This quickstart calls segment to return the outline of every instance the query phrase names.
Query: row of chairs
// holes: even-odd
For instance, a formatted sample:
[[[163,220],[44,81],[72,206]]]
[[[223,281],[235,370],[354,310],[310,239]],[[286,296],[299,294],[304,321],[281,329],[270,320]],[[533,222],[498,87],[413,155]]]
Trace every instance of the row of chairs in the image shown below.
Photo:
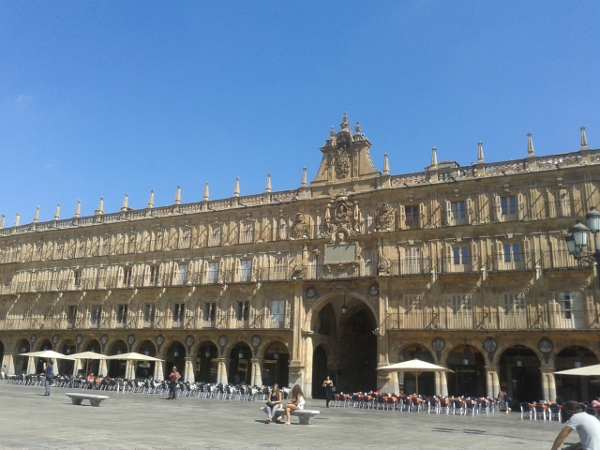
[[[558,404],[544,404],[540,403],[532,404],[525,402],[520,404],[521,413],[520,411],[520,418],[523,419],[550,421],[555,420],[561,422],[561,410]]]

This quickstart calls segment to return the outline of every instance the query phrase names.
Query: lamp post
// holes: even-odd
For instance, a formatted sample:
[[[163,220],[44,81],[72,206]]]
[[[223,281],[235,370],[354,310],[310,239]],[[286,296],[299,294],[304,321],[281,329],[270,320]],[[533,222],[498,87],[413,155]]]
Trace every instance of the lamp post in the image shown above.
[[[598,239],[597,235],[600,230],[600,213],[593,206],[590,211],[585,215],[588,222],[589,228],[578,221],[569,231],[565,239],[569,253],[578,261],[584,261],[591,264],[596,263],[597,276],[599,275],[600,255],[600,250],[598,244]],[[594,251],[584,250],[589,244],[589,235],[590,231],[594,237]],[[600,283],[600,275],[599,280]]]
[[[346,304],[345,301],[345,296],[344,294],[343,306],[342,304],[341,310],[342,314],[346,314],[347,310],[348,309]]]

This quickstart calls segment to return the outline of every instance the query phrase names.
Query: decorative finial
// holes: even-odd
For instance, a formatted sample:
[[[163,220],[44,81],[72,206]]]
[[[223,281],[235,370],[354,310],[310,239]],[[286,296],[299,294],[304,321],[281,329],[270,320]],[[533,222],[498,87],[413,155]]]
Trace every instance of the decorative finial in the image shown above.
[[[266,192],[271,192],[271,174],[267,174],[266,188]]]
[[[54,216],[54,220],[59,220],[60,216],[60,203],[58,203],[56,208]]]
[[[122,206],[120,210],[123,212],[128,210],[129,209],[128,204],[128,194],[125,194],[124,200]]]
[[[40,206],[37,206],[34,216],[33,221],[33,223],[37,223],[39,220],[39,218]]]
[[[3,229],[5,224],[5,216],[3,213],[0,217],[0,229]]]
[[[389,166],[388,155],[386,152],[384,155],[383,170],[383,174],[385,175],[389,175],[390,169],[389,171]]]
[[[528,149],[527,147],[528,155],[530,156],[534,156],[535,154],[534,148],[532,140],[532,134],[530,133],[527,134],[528,142]]]
[[[15,221],[13,226],[15,227],[19,226],[20,222],[20,213],[18,212],[17,211]]]
[[[208,201],[209,199],[209,182],[206,182],[204,191],[204,195],[203,199],[204,201]]]
[[[304,167],[302,176],[301,185],[302,187],[306,187],[307,185],[307,169],[308,168]]]
[[[586,134],[586,129],[583,125],[580,129],[581,133],[581,149],[583,150],[587,150],[588,148],[588,144]]]
[[[484,161],[483,145],[482,141],[479,141],[478,143],[478,147],[477,162],[479,163],[483,163]]]
[[[100,199],[99,205],[95,212],[95,215],[100,215],[104,214],[104,199],[102,196]]]
[[[340,128],[343,129],[349,129],[350,126],[348,120],[347,114],[348,113],[344,112],[343,119],[342,118],[342,123],[340,124]]]
[[[74,216],[75,218],[79,218],[80,217],[81,209],[81,200],[78,200]]]
[[[236,177],[235,185],[234,190],[234,197],[238,197],[240,193],[240,190],[239,177]]]
[[[331,126],[331,129],[329,133],[330,137],[334,138],[336,134],[335,131],[334,126]]]
[[[175,205],[179,205],[181,202],[181,187],[179,186],[178,185],[174,202]]]
[[[362,132],[359,122],[357,120],[356,124],[355,129],[356,134],[359,134],[359,136]]]
[[[149,209],[153,208],[154,204],[154,195],[155,191],[153,190],[151,190],[147,206],[148,210]]]
[[[435,146],[432,149],[431,166],[433,167],[437,167],[437,150]]]

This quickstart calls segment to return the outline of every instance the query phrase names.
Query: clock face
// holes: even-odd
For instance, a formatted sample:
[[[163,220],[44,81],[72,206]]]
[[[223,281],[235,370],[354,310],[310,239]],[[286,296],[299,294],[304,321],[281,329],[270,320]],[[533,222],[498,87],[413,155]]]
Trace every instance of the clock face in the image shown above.
[[[375,295],[379,294],[379,287],[376,285],[371,285],[369,288],[369,292],[371,295]]]
[[[543,338],[543,339],[539,341],[538,346],[539,350],[543,353],[550,353],[553,349],[553,343],[547,338]]]
[[[131,346],[135,341],[135,337],[134,335],[130,335],[128,338],[128,342]]]
[[[32,335],[30,338],[30,342],[33,343],[35,343],[37,339],[36,335]]]
[[[306,296],[309,298],[314,298],[316,295],[316,290],[313,288],[308,288],[306,291]]]
[[[192,336],[188,336],[186,340],[186,344],[189,346],[193,345],[194,341],[194,338]]]
[[[445,347],[445,343],[442,338],[437,338],[433,340],[432,345],[435,351],[441,351]]]
[[[256,347],[260,346],[261,342],[261,338],[257,335],[252,338],[251,343],[254,347]]]
[[[494,339],[490,338],[487,338],[483,346],[485,350],[489,352],[493,352],[496,351],[497,347],[497,343]]]
[[[78,344],[82,344],[80,343],[84,340],[83,339],[82,335],[78,335],[76,338],[76,343]]]
[[[108,341],[108,337],[107,335],[103,335],[101,338],[101,342],[104,346]]]
[[[228,341],[227,337],[223,335],[223,336],[220,337],[218,341],[219,345],[222,347],[226,346]]]
[[[158,346],[161,346],[164,342],[164,337],[161,335],[160,335],[156,338],[156,342]]]

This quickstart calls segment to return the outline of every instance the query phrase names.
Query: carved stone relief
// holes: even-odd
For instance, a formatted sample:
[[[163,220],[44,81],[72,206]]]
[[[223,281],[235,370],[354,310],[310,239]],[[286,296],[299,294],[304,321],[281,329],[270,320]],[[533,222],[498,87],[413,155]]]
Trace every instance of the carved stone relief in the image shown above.
[[[389,203],[384,203],[377,213],[376,224],[376,229],[378,232],[385,231],[395,231],[395,209]]]

